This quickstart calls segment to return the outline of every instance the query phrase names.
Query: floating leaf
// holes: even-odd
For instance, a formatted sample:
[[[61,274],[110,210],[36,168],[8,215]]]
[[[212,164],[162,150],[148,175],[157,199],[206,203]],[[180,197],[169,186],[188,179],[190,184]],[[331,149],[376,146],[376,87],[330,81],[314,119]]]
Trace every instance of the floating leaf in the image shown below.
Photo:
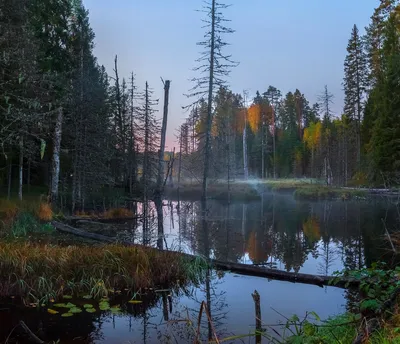
[[[90,295],[86,295],[82,297],[85,299],[92,299],[92,296]]]
[[[83,310],[77,307],[74,307],[70,309],[69,312],[74,314],[79,313],[83,312],[81,311]]]
[[[71,308],[66,305],[68,304],[63,303],[56,303],[58,304],[54,304],[53,306],[59,308]]]
[[[59,312],[55,310],[51,309],[49,309],[47,310],[49,314],[58,314]]]
[[[139,300],[138,300],[130,300],[129,303],[134,304],[139,304],[143,302]]]
[[[94,308],[86,308],[85,310],[87,311],[85,312],[92,313],[96,312],[96,309]]]
[[[66,313],[61,314],[62,317],[69,317],[73,316],[73,313],[68,312]]]
[[[66,299],[72,299],[72,296],[70,295],[64,295],[63,298]]]
[[[84,304],[84,306],[82,307],[87,308],[93,308],[93,305],[91,304]]]

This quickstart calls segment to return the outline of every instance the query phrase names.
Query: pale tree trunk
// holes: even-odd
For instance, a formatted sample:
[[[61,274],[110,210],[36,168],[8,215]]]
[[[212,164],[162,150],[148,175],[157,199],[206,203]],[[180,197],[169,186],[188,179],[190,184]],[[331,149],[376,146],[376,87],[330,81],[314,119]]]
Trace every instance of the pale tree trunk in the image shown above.
[[[264,179],[265,173],[265,167],[264,154],[265,156],[264,149],[264,125],[262,122],[261,129],[261,158],[262,162],[261,173],[261,179]]]
[[[22,134],[21,133],[19,144],[19,181],[18,196],[19,200],[22,200],[23,194],[23,165],[24,143]]]
[[[180,144],[179,161],[178,178],[178,192],[179,190],[181,177],[182,161],[182,125],[180,128]]]
[[[207,183],[208,179],[210,162],[211,154],[211,140],[212,118],[213,86],[214,88],[214,74],[215,52],[215,44],[216,8],[216,0],[212,0],[211,17],[210,55],[209,62],[210,60],[209,81],[208,97],[207,112],[207,121],[206,134],[205,151],[204,170],[203,175],[202,196],[204,203],[207,197]]]
[[[63,111],[62,107],[60,107],[57,115],[54,133],[53,142],[53,150],[52,167],[51,190],[51,203],[57,202],[58,194],[59,177],[60,171],[60,155],[61,141],[62,131]]]
[[[244,96],[244,103],[245,107],[244,112],[245,117],[244,121],[243,138],[243,157],[244,175],[244,179],[247,180],[248,180],[248,170],[247,151],[247,114],[246,97],[246,93]]]
[[[28,164],[27,178],[28,192],[30,192],[31,180],[31,160],[29,157]]]
[[[167,128],[168,110],[169,94],[170,84],[170,80],[166,80],[164,84],[164,101],[163,116],[161,136],[161,141],[159,153],[158,170],[157,188],[157,192],[160,197],[163,191],[164,169],[164,154],[165,150],[166,132]],[[172,175],[172,170],[171,173]]]
[[[11,192],[12,176],[12,160],[10,157],[9,161],[8,178],[8,188],[7,199],[9,200],[11,197]]]

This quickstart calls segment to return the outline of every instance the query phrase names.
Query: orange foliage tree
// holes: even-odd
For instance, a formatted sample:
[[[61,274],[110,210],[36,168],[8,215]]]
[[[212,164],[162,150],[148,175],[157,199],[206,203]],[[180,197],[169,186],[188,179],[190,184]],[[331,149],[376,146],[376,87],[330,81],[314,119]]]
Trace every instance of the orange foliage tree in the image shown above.
[[[258,130],[260,125],[261,119],[261,108],[259,104],[252,104],[248,110],[248,122],[253,133],[256,133]]]

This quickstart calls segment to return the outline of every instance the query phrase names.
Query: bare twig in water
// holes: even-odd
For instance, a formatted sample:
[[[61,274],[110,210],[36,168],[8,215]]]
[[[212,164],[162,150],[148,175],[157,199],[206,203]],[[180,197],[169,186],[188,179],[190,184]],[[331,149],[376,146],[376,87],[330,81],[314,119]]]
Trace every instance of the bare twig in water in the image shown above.
[[[386,224],[383,218],[381,218],[381,220],[385,229],[386,235],[391,245],[392,249],[394,253],[398,253],[397,252],[395,248],[389,232],[387,228]]]
[[[35,335],[29,328],[25,323],[25,322],[21,320],[19,323],[19,324],[24,330],[31,338],[34,342],[40,344],[44,344],[45,342]]]
[[[200,307],[198,320],[198,324],[195,341],[195,344],[199,343],[200,328],[202,315],[204,309],[208,320],[209,325],[211,326],[214,337],[217,344],[220,344],[220,342],[218,338],[209,313],[205,302],[203,301],[202,300]]]

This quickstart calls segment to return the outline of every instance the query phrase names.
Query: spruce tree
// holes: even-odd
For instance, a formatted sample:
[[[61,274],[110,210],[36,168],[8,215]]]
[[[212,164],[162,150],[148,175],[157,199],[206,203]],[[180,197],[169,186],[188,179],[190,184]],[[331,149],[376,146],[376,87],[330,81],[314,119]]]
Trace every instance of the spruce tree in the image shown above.
[[[379,108],[379,116],[377,117],[373,131],[371,146],[376,170],[388,174],[391,178],[400,168],[400,72],[400,44],[399,42],[400,36],[397,28],[399,24],[396,14],[392,14],[386,24],[385,35],[385,39],[383,47],[383,63],[384,77],[383,82],[377,85],[380,96],[377,100]]]
[[[354,24],[347,48],[347,55],[344,64],[344,81],[343,83],[345,96],[344,105],[344,112],[355,124],[357,160],[358,168],[360,168],[361,154],[361,126],[363,111],[363,100],[366,89],[367,79],[367,62],[362,40],[361,40],[357,26]]]

